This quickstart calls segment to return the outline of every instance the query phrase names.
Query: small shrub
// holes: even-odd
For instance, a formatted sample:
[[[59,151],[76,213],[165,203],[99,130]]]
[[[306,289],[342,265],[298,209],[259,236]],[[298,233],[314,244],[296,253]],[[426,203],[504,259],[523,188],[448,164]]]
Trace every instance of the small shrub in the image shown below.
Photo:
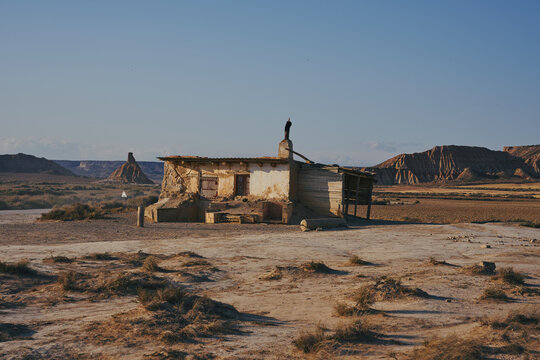
[[[330,273],[334,271],[334,270],[330,268],[325,264],[322,262],[318,262],[310,261],[312,262],[305,263],[301,265],[302,270],[307,271],[305,272],[326,273]]]
[[[420,360],[481,360],[485,358],[482,346],[478,340],[474,339],[465,339],[459,338],[455,335],[451,335],[444,338],[434,338],[425,342],[423,347],[414,349],[411,355],[411,359]]]
[[[75,220],[96,219],[102,219],[106,216],[102,209],[91,206],[87,204],[76,203],[76,204],[71,205],[60,208],[53,209],[49,212],[41,215],[40,220],[50,220],[71,221]]]
[[[481,295],[479,299],[482,300],[491,300],[498,301],[507,302],[511,300],[500,287],[487,287]]]
[[[323,328],[319,326],[312,332],[308,332],[304,331],[300,333],[300,335],[293,340],[293,344],[300,350],[305,353],[314,353],[320,350],[326,338]]]
[[[493,280],[496,280],[501,281],[507,284],[516,285],[520,285],[524,284],[524,280],[525,276],[518,272],[516,272],[512,267],[508,267],[506,268],[502,268],[498,270],[496,274],[493,278]]]
[[[30,276],[37,275],[37,271],[31,268],[30,268],[28,260],[21,260],[14,264],[10,264],[0,261],[0,273],[5,273],[15,275],[21,275]]]
[[[519,225],[526,227],[536,228],[540,228],[540,223],[536,223],[531,221],[527,221],[527,222],[522,223]]]
[[[153,256],[150,256],[145,259],[143,264],[142,266],[142,270],[149,273],[154,272],[160,271],[160,267],[158,265],[157,258]]]

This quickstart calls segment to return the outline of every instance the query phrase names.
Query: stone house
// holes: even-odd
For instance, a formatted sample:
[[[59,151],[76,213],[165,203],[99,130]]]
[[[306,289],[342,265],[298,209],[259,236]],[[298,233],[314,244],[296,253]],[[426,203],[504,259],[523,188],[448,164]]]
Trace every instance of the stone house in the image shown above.
[[[209,223],[224,222],[254,223],[265,222],[290,223],[293,215],[301,209],[310,211],[321,217],[340,217],[357,216],[358,205],[367,205],[367,215],[368,219],[371,203],[371,196],[374,179],[372,174],[333,165],[314,164],[293,150],[292,142],[288,138],[288,127],[284,139],[280,142],[277,157],[231,158],[188,156],[175,156],[159,157],[164,163],[164,174],[159,201],[145,209],[145,217],[157,222],[170,221],[204,221]],[[300,155],[306,162],[294,160],[293,154]]]

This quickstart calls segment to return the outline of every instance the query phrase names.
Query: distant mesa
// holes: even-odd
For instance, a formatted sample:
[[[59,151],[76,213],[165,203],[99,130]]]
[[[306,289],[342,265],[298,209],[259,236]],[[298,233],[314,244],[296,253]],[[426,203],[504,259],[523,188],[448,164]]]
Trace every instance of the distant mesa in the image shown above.
[[[0,155],[0,172],[5,173],[26,173],[68,176],[77,176],[72,172],[53,161],[47,159],[21,153],[13,154]]]
[[[144,173],[136,161],[134,157],[132,152],[129,152],[127,162],[122,165],[111,174],[109,176],[106,180],[111,181],[124,183],[147,184],[154,184]]]
[[[438,146],[424,152],[409,154],[401,154],[373,167],[364,168],[364,170],[376,172],[378,184],[384,185],[399,184],[415,184],[431,182],[445,182],[449,181],[468,182],[483,180],[512,179],[534,179],[540,177],[540,145],[505,147],[503,151],[496,151],[481,147],[467,146],[446,145]]]

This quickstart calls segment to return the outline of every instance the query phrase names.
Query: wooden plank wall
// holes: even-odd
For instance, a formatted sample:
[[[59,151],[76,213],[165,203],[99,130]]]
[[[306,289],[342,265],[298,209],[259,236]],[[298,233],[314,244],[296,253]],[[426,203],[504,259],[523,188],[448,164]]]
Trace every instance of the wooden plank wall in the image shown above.
[[[349,175],[345,174],[344,187],[344,198],[349,200],[353,206],[356,200],[357,192],[358,188],[358,205],[368,205],[370,202],[373,184],[373,182],[369,179]]]
[[[298,198],[301,203],[308,208],[322,215],[329,216],[342,216],[342,189],[343,183],[341,174],[331,169],[325,169],[302,164],[298,170]]]

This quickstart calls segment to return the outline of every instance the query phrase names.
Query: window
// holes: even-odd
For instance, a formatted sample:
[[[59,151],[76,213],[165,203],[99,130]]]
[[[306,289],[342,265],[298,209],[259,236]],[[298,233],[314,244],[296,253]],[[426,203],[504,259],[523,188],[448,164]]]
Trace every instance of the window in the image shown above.
[[[201,182],[201,184],[200,193],[203,198],[212,199],[216,198],[218,194],[218,178],[216,177],[202,177]]]
[[[238,196],[245,196],[249,195],[249,175],[236,175],[235,180],[235,195]]]

